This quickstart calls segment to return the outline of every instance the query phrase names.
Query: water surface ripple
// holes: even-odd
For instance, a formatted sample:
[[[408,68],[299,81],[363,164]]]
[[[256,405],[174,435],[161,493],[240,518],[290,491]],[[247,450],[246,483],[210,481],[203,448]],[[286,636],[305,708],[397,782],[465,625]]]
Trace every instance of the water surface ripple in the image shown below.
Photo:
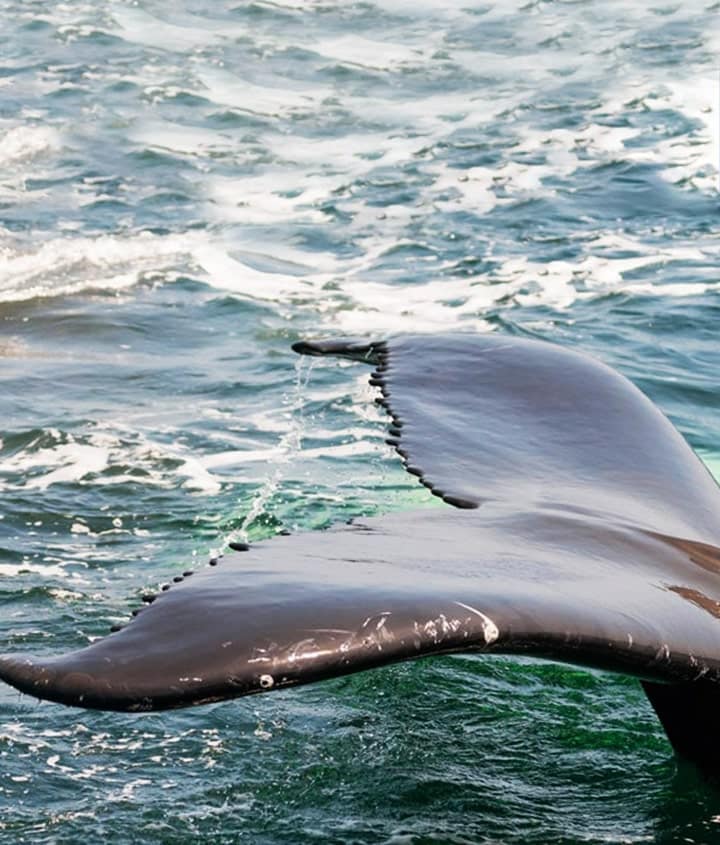
[[[665,410],[708,464],[720,475],[718,167],[718,3],[511,0],[473,4],[453,0],[178,2],[0,0],[0,497],[0,621],[2,650],[59,651],[81,646],[127,616],[139,595],[236,537],[265,538],[279,530],[316,528],[350,516],[438,504],[398,466],[361,368],[320,362],[309,372],[288,349],[301,336],[459,330],[527,335],[586,349],[630,376]],[[140,717],[66,710],[0,690],[0,841],[10,843],[154,842],[428,845],[432,843],[607,843],[720,841],[717,795],[676,761],[636,682],[551,664],[462,656],[408,664],[263,698]]]

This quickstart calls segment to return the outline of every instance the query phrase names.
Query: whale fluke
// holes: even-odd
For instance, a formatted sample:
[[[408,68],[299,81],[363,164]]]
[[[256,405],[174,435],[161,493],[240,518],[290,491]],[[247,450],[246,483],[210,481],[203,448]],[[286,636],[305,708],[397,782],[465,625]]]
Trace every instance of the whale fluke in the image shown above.
[[[471,651],[535,656],[628,674],[641,680],[676,750],[699,763],[718,768],[714,716],[720,681],[720,490],[700,461],[662,413],[629,381],[595,360],[551,344],[497,335],[408,336],[382,341],[303,342],[294,346],[299,353],[340,356],[370,363],[391,421],[390,439],[411,472],[449,506],[357,520],[322,531],[279,536],[225,556],[158,592],[124,628],[78,651],[60,657],[1,656],[0,677],[25,693],[71,705],[114,710],[160,710],[268,691],[432,654]]]

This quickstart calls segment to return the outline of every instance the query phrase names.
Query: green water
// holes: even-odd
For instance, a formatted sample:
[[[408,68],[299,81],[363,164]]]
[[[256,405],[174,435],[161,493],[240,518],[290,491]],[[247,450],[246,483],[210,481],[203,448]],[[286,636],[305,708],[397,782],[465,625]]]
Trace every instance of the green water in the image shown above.
[[[384,422],[363,368],[347,363],[300,363],[289,347],[299,337],[475,330],[539,337],[584,349],[626,373],[663,408],[716,475],[720,475],[718,161],[717,4],[515,3],[179,2],[9,2],[0,2],[0,634],[3,651],[55,653],[78,647],[123,621],[141,594],[236,539],[319,527],[355,515],[437,505],[384,443]],[[720,842],[718,793],[678,763],[636,682],[527,660],[445,656],[291,691],[178,712],[137,716],[69,710],[0,690],[0,841],[10,843],[328,843],[332,844]]]

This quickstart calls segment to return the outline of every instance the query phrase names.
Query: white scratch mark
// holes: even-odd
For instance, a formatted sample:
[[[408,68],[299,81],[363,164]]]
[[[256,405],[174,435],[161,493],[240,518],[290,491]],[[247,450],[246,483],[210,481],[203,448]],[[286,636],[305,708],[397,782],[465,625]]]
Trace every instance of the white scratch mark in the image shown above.
[[[367,617],[361,626],[361,630],[369,626],[372,621],[379,620],[376,624],[376,629],[380,629],[386,620],[393,613],[390,611],[382,611],[377,614]]]
[[[299,659],[303,659],[312,655],[308,651],[301,653],[301,649],[312,648],[316,648],[316,641],[311,638],[306,638],[293,645],[287,657],[288,661],[292,663]]]
[[[670,650],[668,644],[663,644],[657,651],[654,659],[657,661],[662,660],[666,661],[670,659]]]
[[[496,641],[499,635],[499,629],[491,618],[476,608],[458,601],[455,604],[475,614],[481,619],[484,638],[487,645]]]

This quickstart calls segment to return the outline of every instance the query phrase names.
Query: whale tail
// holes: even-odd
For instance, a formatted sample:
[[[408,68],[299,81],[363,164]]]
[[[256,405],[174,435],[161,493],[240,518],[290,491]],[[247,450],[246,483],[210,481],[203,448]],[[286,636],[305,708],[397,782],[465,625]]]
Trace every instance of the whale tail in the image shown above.
[[[643,681],[642,686],[674,749],[678,755],[694,763],[704,771],[715,774],[720,770],[720,733],[718,729],[718,714],[720,710],[720,690],[716,684],[699,681],[678,684],[658,683]]]
[[[447,506],[357,521],[320,532],[282,536],[227,555],[154,596],[125,628],[68,655],[42,658],[0,657],[0,678],[34,696],[77,706],[131,711],[173,708],[272,690],[434,654],[466,651],[529,655],[624,673],[640,679],[676,751],[705,767],[720,768],[720,738],[714,728],[720,692],[720,532],[720,490],[696,456],[660,411],[626,379],[594,360],[553,345],[509,337],[464,335],[449,337],[405,337],[383,341],[302,342],[295,349],[305,354],[341,356],[374,364],[372,378],[391,418],[390,439],[410,472]]]

